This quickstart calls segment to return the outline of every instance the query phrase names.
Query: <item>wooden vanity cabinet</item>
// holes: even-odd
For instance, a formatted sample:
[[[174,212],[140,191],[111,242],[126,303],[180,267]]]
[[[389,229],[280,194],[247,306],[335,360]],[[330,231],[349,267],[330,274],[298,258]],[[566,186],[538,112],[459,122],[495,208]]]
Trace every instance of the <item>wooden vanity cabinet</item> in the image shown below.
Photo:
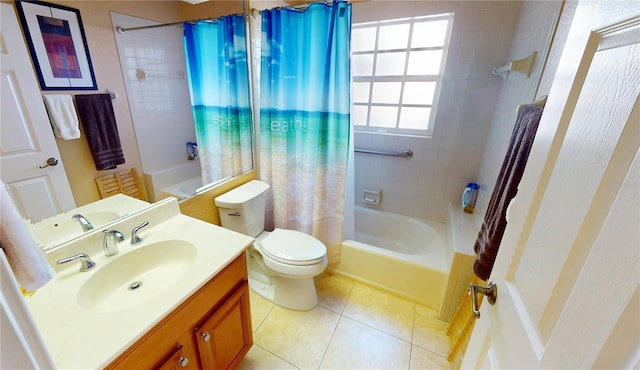
[[[177,348],[155,366],[153,368],[160,370],[176,370],[191,369],[195,370],[200,368],[197,354],[192,342],[192,338],[190,336],[178,342]]]
[[[249,303],[249,295],[247,279],[246,258],[243,252],[219,273],[108,365],[106,369],[225,369],[237,367],[253,344]]]
[[[252,344],[252,335],[250,322],[249,305],[249,295],[248,284],[244,283],[224,304],[196,329],[196,340],[201,363],[204,369],[214,369],[219,370],[237,367]]]

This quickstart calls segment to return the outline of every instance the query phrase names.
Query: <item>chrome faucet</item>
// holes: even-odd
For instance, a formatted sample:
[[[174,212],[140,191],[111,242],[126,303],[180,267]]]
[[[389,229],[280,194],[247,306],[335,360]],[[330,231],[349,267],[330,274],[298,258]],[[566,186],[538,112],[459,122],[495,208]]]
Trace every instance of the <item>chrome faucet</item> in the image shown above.
[[[56,264],[62,264],[70,262],[77,259],[80,259],[80,271],[83,272],[89,271],[95,267],[95,263],[92,261],[88,255],[84,253],[80,253],[70,257],[58,260]]]
[[[132,229],[131,244],[131,245],[135,245],[140,244],[143,240],[142,238],[137,235],[138,231],[149,224],[149,221],[144,221],[143,223],[137,226]]]
[[[72,216],[72,220],[78,221],[81,225],[84,232],[94,229],[93,225],[82,215],[80,214],[76,214]]]
[[[109,257],[116,255],[119,251],[117,245],[117,243],[125,240],[125,236],[120,232],[116,230],[104,230],[103,249],[105,256]]]

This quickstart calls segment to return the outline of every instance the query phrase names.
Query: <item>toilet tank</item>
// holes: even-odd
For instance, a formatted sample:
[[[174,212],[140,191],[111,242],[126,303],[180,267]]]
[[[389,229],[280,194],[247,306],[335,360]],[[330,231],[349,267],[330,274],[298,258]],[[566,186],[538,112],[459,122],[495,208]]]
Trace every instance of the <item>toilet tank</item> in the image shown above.
[[[266,191],[269,189],[269,185],[263,181],[253,180],[238,187],[215,198],[215,203],[217,207],[222,226],[228,229],[236,231],[249,236],[256,237],[264,230],[265,219]]]

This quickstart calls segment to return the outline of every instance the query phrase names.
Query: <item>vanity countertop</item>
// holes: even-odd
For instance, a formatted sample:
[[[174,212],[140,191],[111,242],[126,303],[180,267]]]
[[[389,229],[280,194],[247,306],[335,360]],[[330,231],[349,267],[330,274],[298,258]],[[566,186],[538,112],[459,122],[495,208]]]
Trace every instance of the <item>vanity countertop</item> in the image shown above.
[[[102,251],[102,232],[99,231],[78,239],[47,254],[48,260],[57,271],[52,281],[37,291],[33,296],[25,298],[34,320],[57,367],[61,369],[92,369],[103,368],[207,282],[244,251],[252,243],[253,238],[180,214],[177,202],[174,198],[115,224],[110,228],[121,230],[128,238],[118,245],[120,252],[114,257],[105,257]],[[166,282],[155,292],[140,302],[120,308],[108,301],[110,306],[89,308],[82,304],[80,297],[83,284],[119,258],[155,243],[167,242],[179,249],[183,243],[195,247],[196,257],[192,259],[185,273],[174,279],[161,279]],[[87,253],[97,265],[93,270],[79,273],[79,260],[62,265],[55,265],[56,260],[81,252]],[[131,246],[129,233],[132,227],[148,220],[151,224],[140,231],[143,241],[140,245]],[[119,294],[110,299],[122,299],[123,295]]]

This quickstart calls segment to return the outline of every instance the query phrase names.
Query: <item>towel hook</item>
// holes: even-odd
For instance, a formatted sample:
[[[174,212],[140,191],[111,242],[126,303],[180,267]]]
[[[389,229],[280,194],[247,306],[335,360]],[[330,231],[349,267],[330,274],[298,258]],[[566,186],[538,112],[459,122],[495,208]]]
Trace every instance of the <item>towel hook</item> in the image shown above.
[[[114,100],[118,99],[119,95],[118,94],[115,90],[109,89],[107,89],[106,92],[110,95],[112,100]]]

